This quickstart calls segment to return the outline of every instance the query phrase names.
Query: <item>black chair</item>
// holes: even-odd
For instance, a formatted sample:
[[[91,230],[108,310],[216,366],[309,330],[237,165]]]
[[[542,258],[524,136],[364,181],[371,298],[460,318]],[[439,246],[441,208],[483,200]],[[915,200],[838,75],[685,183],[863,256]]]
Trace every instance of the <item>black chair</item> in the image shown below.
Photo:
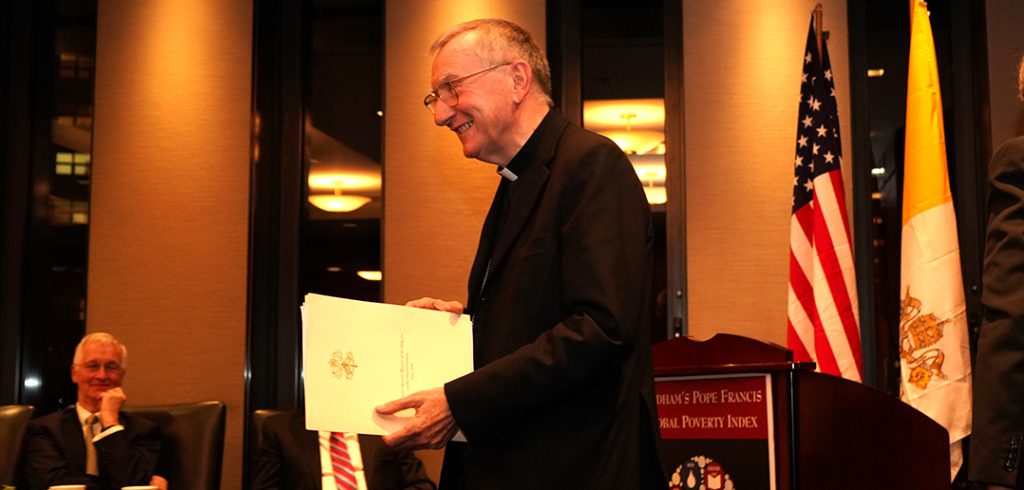
[[[259,409],[253,411],[250,422],[250,448],[251,454],[255,455],[257,450],[262,444],[262,428],[265,421],[272,416],[286,412],[282,410],[266,409]]]
[[[163,442],[157,473],[168,480],[170,490],[215,490],[220,488],[223,454],[226,408],[224,403],[217,401],[207,401],[157,406],[126,406],[125,411],[145,418],[155,423],[161,430]]]
[[[248,453],[249,483],[255,482],[256,457],[262,444],[263,428],[264,423],[269,417],[285,412],[281,410],[267,409],[259,409],[253,411],[250,419]]]
[[[0,407],[0,486],[15,483],[15,478],[20,467],[19,462],[24,434],[33,412],[33,407],[26,405],[8,405]]]

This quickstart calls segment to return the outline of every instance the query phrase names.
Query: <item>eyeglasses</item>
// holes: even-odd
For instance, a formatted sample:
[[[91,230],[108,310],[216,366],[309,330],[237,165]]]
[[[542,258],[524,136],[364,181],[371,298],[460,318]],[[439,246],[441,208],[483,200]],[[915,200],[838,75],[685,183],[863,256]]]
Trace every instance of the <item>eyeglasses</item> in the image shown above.
[[[439,100],[450,107],[457,105],[459,101],[457,92],[454,85],[469,78],[492,70],[503,66],[510,65],[511,61],[490,66],[475,72],[444,82],[433,91],[426,95],[423,101],[425,107],[434,114],[436,105]]]
[[[118,363],[114,362],[108,362],[104,364],[101,364],[97,362],[90,362],[83,364],[78,364],[79,367],[86,372],[92,374],[97,373],[101,367],[108,373],[118,375],[123,374],[125,371],[123,367]]]

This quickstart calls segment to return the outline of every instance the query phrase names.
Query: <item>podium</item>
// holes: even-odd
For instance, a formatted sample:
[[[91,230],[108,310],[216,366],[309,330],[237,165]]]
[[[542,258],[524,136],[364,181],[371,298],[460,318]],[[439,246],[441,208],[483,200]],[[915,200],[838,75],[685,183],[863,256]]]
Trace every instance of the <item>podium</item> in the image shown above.
[[[719,334],[703,342],[684,337],[656,344],[652,349],[663,460],[666,466],[669,489],[765,489],[950,489],[950,474],[948,433],[943,427],[919,411],[892,396],[856,382],[813,371],[814,363],[794,363],[791,351],[780,346],[730,334]]]

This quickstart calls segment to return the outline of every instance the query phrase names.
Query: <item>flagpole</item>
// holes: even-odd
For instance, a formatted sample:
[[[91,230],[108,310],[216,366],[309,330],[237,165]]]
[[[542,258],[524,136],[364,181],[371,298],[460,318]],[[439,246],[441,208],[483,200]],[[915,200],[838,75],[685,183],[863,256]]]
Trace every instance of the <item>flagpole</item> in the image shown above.
[[[814,9],[815,21],[815,29],[817,45],[819,56],[822,52],[823,24],[823,7],[821,3],[818,3]]]

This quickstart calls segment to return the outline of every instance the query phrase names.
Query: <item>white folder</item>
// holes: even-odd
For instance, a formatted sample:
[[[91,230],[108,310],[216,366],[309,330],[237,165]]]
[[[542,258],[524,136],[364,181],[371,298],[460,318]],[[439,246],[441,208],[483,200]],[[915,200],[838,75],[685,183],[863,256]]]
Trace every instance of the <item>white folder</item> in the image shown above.
[[[472,326],[468,316],[408,307],[359,301],[308,293],[302,308],[303,332],[303,364],[305,391],[306,423],[308,429],[382,435],[391,433],[406,423],[413,413],[408,409],[393,416],[381,416],[375,412],[374,407],[419,391],[434,388],[472,371]]]

